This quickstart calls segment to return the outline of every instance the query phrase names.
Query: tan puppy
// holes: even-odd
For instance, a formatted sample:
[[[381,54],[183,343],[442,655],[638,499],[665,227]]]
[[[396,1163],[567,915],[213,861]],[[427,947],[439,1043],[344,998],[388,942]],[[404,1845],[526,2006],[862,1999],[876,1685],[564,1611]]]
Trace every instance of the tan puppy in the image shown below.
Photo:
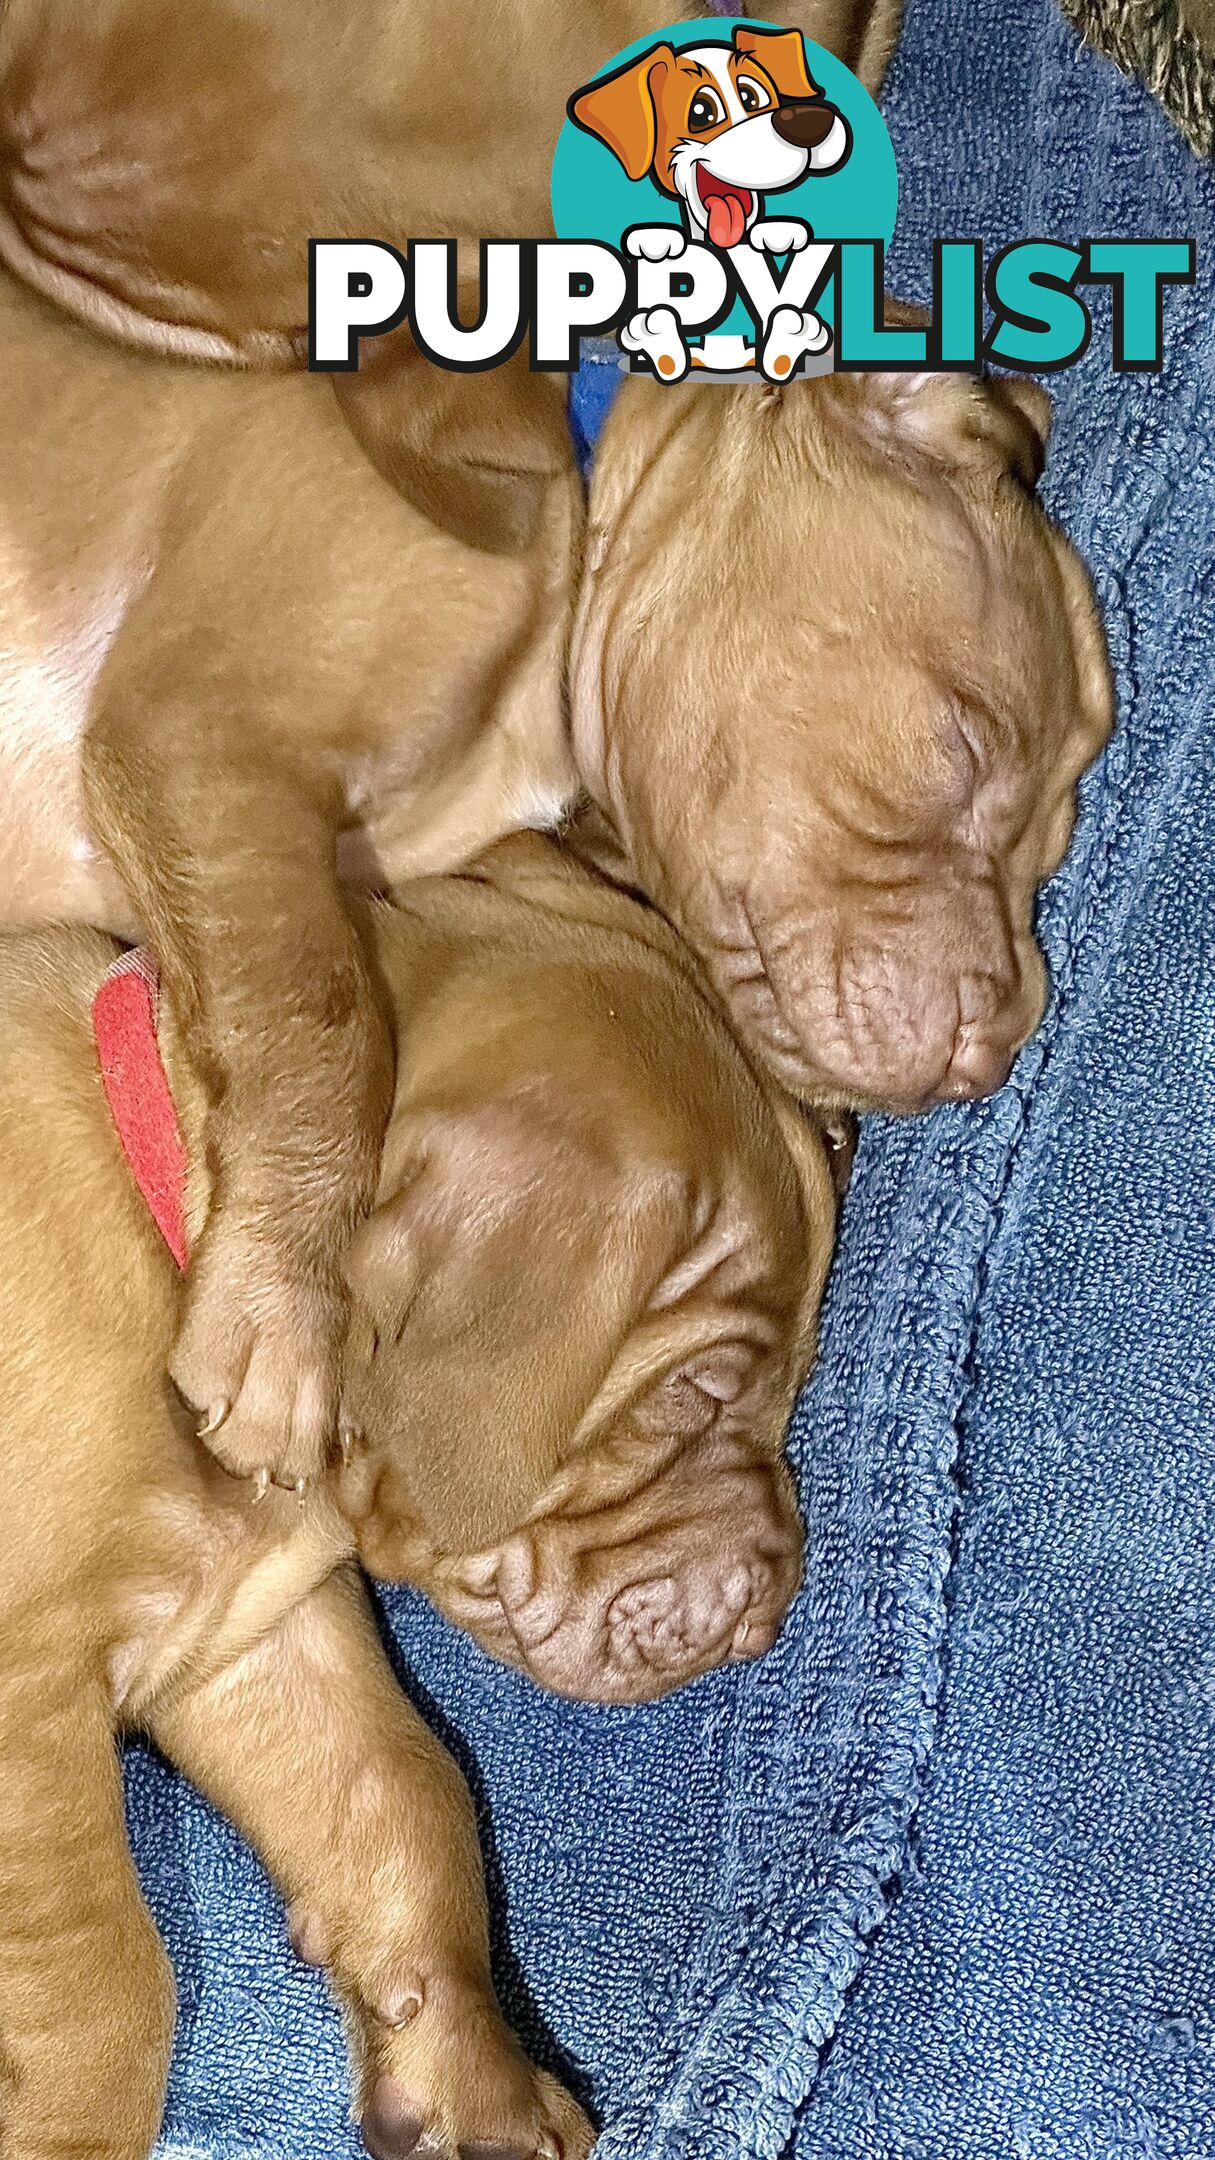
[[[1049,399],[1036,385],[947,375],[831,375],[783,389],[626,382],[599,446],[593,477],[588,548],[570,669],[574,746],[582,777],[621,838],[632,873],[704,956],[741,1034],[792,1090],[816,1100],[910,1110],[995,1089],[1042,1013],[1046,972],[1032,931],[1035,890],[1060,862],[1072,828],[1076,780],[1110,733],[1113,691],[1091,584],[1077,555],[1032,499],[1049,427]]]
[[[339,380],[208,375],[107,350],[8,283],[0,291],[0,344],[8,392],[0,423],[0,481],[9,559],[0,604],[8,666],[0,688],[0,908],[8,923],[64,914],[126,932],[150,928],[210,1101],[208,1143],[220,1166],[216,1207],[197,1255],[172,1371],[228,1466],[294,1480],[315,1470],[333,1430],[345,1309],[340,1255],[373,1189],[387,1092],[377,1007],[334,874],[334,837],[346,879],[387,886],[459,862],[512,825],[556,820],[576,789],[558,685],[576,501],[553,379],[446,377],[385,340],[364,374]],[[1077,776],[1105,739],[1112,714],[1108,670],[1086,574],[1029,495],[1045,441],[1046,400],[1033,386],[874,375],[823,379],[781,391],[625,384],[598,457],[571,672],[573,743],[582,775],[624,842],[624,865],[704,954],[741,1032],[790,1089],[820,1102],[910,1108],[995,1087],[1041,1012],[1045,976],[1032,931],[1032,897],[1067,845]],[[535,470],[487,477],[480,465],[493,416],[528,435]],[[342,421],[343,400],[393,487],[386,488]],[[688,520],[712,474],[714,518]],[[499,554],[459,537],[499,530]]]
[[[560,689],[578,502],[560,390],[517,369],[482,387],[424,366],[406,426],[393,430],[391,488],[357,447],[330,380],[302,374],[263,380],[150,360],[93,339],[0,271],[0,358],[7,390],[0,418],[0,920],[9,927],[59,917],[151,939],[209,1100],[207,1147],[219,1166],[215,1207],[196,1257],[171,1371],[229,1467],[294,1482],[315,1472],[337,1432],[345,1241],[374,1194],[390,1073],[384,1020],[337,879],[381,887],[460,864],[503,832],[555,819],[575,789]],[[509,429],[512,471],[483,475],[478,464]],[[375,370],[344,385],[345,404],[378,398]]]
[[[9,0],[0,14],[0,258],[70,311],[113,334],[163,350],[254,365],[296,365],[305,353],[307,240],[344,234],[384,239],[524,237],[548,231],[550,163],[569,94],[624,46],[675,21],[705,13],[700,0],[517,0],[506,36],[488,20],[482,0],[455,0],[439,10],[412,0],[343,0],[340,37],[326,0],[142,0]],[[764,13],[828,46],[876,88],[896,38],[902,0],[773,0]]]
[[[0,1454],[9,1502],[0,1572],[0,2053],[0,2137],[7,2160],[143,2160],[159,2121],[173,2012],[170,1970],[137,1887],[122,1820],[114,1727],[142,1727],[251,1837],[285,1896],[300,1954],[327,1966],[352,2019],[356,2103],[372,2153],[387,2160],[421,2149],[447,2160],[585,2160],[591,2133],[571,2100],[526,2063],[501,2021],[489,1978],[485,1907],[471,1806],[453,1766],[401,1695],[384,1660],[350,1554],[426,1587],[489,1646],[547,1682],[599,1698],[636,1701],[771,1640],[798,1577],[800,1537],[780,1444],[789,1404],[808,1359],[835,1211],[822,1138],[750,1073],[671,932],[537,841],[511,842],[467,882],[420,881],[408,913],[381,909],[366,924],[401,1050],[380,1198],[352,1256],[356,1317],[352,1380],[366,1440],[302,1505],[272,1491],[258,1507],[205,1456],[162,1383],[177,1298],[176,1274],[122,1157],[101,1091],[88,1008],[115,948],[90,932],[46,932],[0,942],[0,1329]],[[201,1143],[201,1098],[171,1033],[165,1057],[192,1157]],[[193,1229],[206,1206],[205,1167],[190,1194]]]
[[[340,1256],[373,1188],[386,1102],[384,1032],[336,884],[333,845],[344,878],[391,889],[409,875],[456,866],[501,832],[557,820],[577,784],[561,724],[559,684],[579,498],[559,385],[517,366],[469,381],[421,365],[403,337],[383,342],[357,377],[248,388],[109,356],[6,288],[0,295],[0,341],[9,393],[0,430],[4,664],[0,669],[0,922],[66,917],[152,937],[209,1098],[207,1145],[219,1168],[216,1204],[194,1265],[171,1371],[226,1467],[295,1483],[315,1473],[337,1435],[339,1358],[346,1316]],[[326,5],[208,0],[185,11],[166,0],[13,0],[0,11],[0,255],[39,293],[120,340],[175,355],[294,367],[302,361],[306,240],[317,231],[492,233],[544,229],[550,154],[570,88],[619,44],[655,26],[658,0],[605,0],[589,9],[525,0],[519,38],[486,42],[483,12],[467,3],[436,16],[395,0],[355,0],[337,40]],[[823,0],[790,13],[877,75],[898,15],[892,0]]]
[[[402,335],[372,343],[362,373],[323,382],[231,383],[121,358],[9,300],[0,326],[11,391],[0,433],[10,510],[9,671],[1,745],[11,837],[0,878],[18,918],[64,912],[113,927],[150,926],[209,1093],[219,1190],[171,1367],[227,1465],[295,1480],[317,1467],[332,1434],[344,1313],[339,1257],[372,1188],[385,1103],[383,1040],[331,865],[336,830],[347,875],[385,884],[458,861],[511,825],[555,820],[575,789],[557,687],[576,508],[558,390],[520,366],[469,381],[421,365]],[[1041,1010],[1044,976],[1030,921],[1033,893],[1065,847],[1076,777],[1109,731],[1109,682],[1087,579],[1028,495],[1045,444],[1046,401],[1030,387],[876,375],[738,392],[626,383],[599,454],[572,672],[574,747],[581,775],[623,842],[623,863],[702,950],[742,1032],[789,1087],[814,1099],[906,1109],[996,1086]],[[154,11],[109,0],[82,24],[50,0],[15,0],[0,26],[16,198],[87,255],[93,295],[118,290],[114,235],[131,235],[129,300],[152,262],[179,322],[227,321],[232,351],[274,330],[246,313],[224,203],[250,211],[248,173],[230,149],[260,114],[259,188],[286,230],[312,187],[311,225],[401,234],[411,220],[407,186],[380,220],[385,175],[410,139],[371,126],[372,84],[413,77],[355,70],[345,105],[315,44],[322,15],[262,1],[247,74],[194,45],[207,11],[145,31]],[[833,8],[805,18],[876,80],[894,12]],[[358,145],[336,201],[310,153],[339,124]],[[409,11],[385,6],[350,44],[383,62]],[[284,136],[270,113],[298,113],[304,84],[324,89],[325,123]],[[179,240],[210,299],[192,315],[173,265]],[[71,305],[85,299],[44,276],[53,248],[23,266]],[[291,1145],[282,1145],[284,1093],[303,1108]],[[449,13],[435,38],[468,36],[468,16]],[[477,86],[488,56],[475,38],[464,53]],[[99,839],[122,874],[120,886],[89,849]],[[223,98],[233,100],[233,133],[220,150]],[[558,44],[534,59],[543,92]],[[604,43],[640,26],[611,14]],[[65,185],[56,224],[44,193]]]

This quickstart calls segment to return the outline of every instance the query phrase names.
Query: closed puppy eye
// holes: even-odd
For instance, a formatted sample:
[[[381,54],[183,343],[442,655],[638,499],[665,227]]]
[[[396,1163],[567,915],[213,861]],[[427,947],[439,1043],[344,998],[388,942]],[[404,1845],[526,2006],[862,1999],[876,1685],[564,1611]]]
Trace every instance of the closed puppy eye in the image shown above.
[[[750,76],[742,75],[736,79],[736,89],[741,104],[745,112],[752,114],[771,108],[773,103],[772,96],[766,86]]]
[[[719,124],[725,119],[725,110],[721,99],[716,91],[704,86],[696,94],[689,109],[688,126],[694,132],[702,132],[711,127]]]

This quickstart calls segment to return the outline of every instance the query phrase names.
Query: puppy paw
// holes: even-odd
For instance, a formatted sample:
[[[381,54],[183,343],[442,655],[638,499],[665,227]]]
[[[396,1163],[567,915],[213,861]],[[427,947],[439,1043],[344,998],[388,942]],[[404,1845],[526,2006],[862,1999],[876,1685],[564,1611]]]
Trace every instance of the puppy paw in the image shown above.
[[[811,227],[800,219],[762,219],[753,226],[748,237],[751,246],[762,252],[776,256],[799,252],[807,246],[812,237]]]
[[[626,251],[634,258],[654,263],[677,259],[686,252],[687,240],[685,233],[678,227],[666,225],[649,227],[636,227],[625,236]]]
[[[666,382],[677,382],[688,373],[690,363],[688,350],[675,311],[667,306],[636,313],[620,332],[620,343],[626,351],[645,357],[659,377]]]
[[[369,2006],[359,2012],[363,2062],[360,2128],[371,2160],[585,2160],[594,2144],[594,2131],[579,2107],[555,2080],[531,2065],[508,2030],[492,1997],[454,1983],[434,1980],[425,1984],[418,2009],[404,2025],[388,2028]]]
[[[199,1436],[222,1466],[233,1476],[253,1479],[258,1493],[272,1483],[299,1490],[323,1470],[336,1434],[342,1353],[347,1319],[345,1295],[340,1285],[275,1252],[264,1229],[250,1230],[217,1215],[204,1233],[186,1276],[184,1316],[170,1363],[170,1379],[198,1419]]]
[[[775,309],[767,329],[761,363],[762,371],[769,380],[783,382],[794,377],[805,357],[826,351],[831,342],[831,331],[813,311],[784,306]]]

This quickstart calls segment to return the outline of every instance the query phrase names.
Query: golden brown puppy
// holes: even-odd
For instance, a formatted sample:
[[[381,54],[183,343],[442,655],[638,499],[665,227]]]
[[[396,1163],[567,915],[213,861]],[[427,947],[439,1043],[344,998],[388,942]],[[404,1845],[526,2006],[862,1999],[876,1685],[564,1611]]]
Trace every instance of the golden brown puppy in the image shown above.
[[[581,775],[620,836],[634,875],[704,956],[741,1034],[791,1089],[814,1100],[910,1110],[996,1088],[1042,1013],[1046,972],[1032,931],[1034,893],[1060,861],[1072,829],[1076,780],[1110,733],[1113,692],[1089,577],[1033,498],[1049,427],[1049,399],[1035,384],[947,375],[829,375],[782,389],[626,382],[600,443],[592,481],[589,538],[571,661],[572,737]]]
[[[556,821],[577,783],[560,723],[559,679],[579,500],[559,385],[516,366],[470,382],[421,365],[403,335],[376,346],[359,376],[250,390],[109,355],[6,289],[0,295],[0,344],[10,393],[1,425],[4,661],[0,673],[0,922],[69,918],[151,935],[209,1095],[208,1147],[218,1166],[217,1201],[195,1264],[171,1371],[226,1467],[294,1483],[316,1472],[335,1438],[345,1305],[340,1255],[372,1192],[386,1100],[383,1032],[333,873],[335,833],[344,877],[389,888],[417,872],[456,866],[501,831]],[[0,11],[0,254],[37,293],[131,346],[247,364],[301,365],[307,237],[317,231],[493,233],[544,229],[549,161],[571,84],[654,21],[656,0],[606,0],[588,9],[527,0],[506,47],[468,2],[438,16],[398,0],[355,0],[335,40],[332,11],[317,0],[207,0],[185,11],[166,0],[14,0]],[[877,77],[898,21],[894,0],[811,0],[786,12]],[[284,1140],[283,1092],[297,1103],[296,1129]]]
[[[575,788],[557,685],[577,509],[557,389],[520,366],[469,381],[420,364],[403,335],[373,342],[358,376],[239,384],[123,359],[10,299],[2,316],[12,392],[0,435],[11,520],[4,758],[11,834],[0,876],[21,911],[150,926],[208,1087],[219,1190],[171,1368],[226,1464],[294,1480],[316,1468],[332,1433],[344,1308],[339,1255],[371,1191],[384,1106],[382,1038],[330,861],[339,828],[346,874],[385,884],[463,860],[497,831],[556,818]],[[733,391],[626,383],[600,450],[572,673],[573,745],[582,777],[624,841],[625,865],[704,952],[740,1029],[789,1087],[814,1099],[903,1109],[996,1086],[1041,1009],[1044,975],[1030,925],[1033,893],[1066,844],[1075,778],[1109,730],[1110,688],[1090,593],[1077,560],[1030,499],[1047,423],[1040,392],[952,378],[875,376]],[[313,8],[251,7],[258,63],[247,76],[194,50],[196,18],[110,0],[85,20],[49,0],[22,0],[3,17],[15,194],[89,251],[89,292],[118,290],[115,234],[172,286],[178,239],[238,345],[258,327],[222,266],[237,261],[223,205],[248,210],[249,175],[228,146],[265,129],[258,184],[286,232],[310,188],[313,225],[375,231],[385,174],[411,139],[370,123],[369,85],[409,71],[332,76]],[[876,80],[894,9],[790,10]],[[410,11],[384,6],[340,50],[384,60]],[[467,37],[468,81],[489,65],[499,113],[509,79],[459,11],[434,36]],[[336,200],[310,149],[343,125],[357,145]],[[296,114],[316,83],[330,100],[323,125],[285,136],[268,112]],[[307,1108],[286,1148],[276,1107],[285,1089]],[[186,304],[186,280],[169,310],[176,322],[220,320]],[[89,849],[99,839],[122,874],[121,889]],[[211,234],[214,288],[193,254]],[[56,225],[43,184],[69,188]],[[411,220],[403,181],[393,217]]]
[[[6,662],[0,681],[0,911],[9,923],[57,915],[151,933],[208,1094],[218,1199],[195,1263],[172,1371],[228,1466],[294,1480],[316,1469],[333,1429],[345,1304],[340,1257],[373,1188],[386,1101],[383,1033],[334,869],[382,887],[459,862],[512,825],[555,821],[576,790],[559,686],[577,505],[553,379],[446,377],[387,340],[356,378],[205,374],[107,349],[7,280],[0,290],[0,345],[8,393],[0,422],[0,488],[8,572],[0,598]],[[1105,655],[1085,572],[1028,492],[1042,455],[1047,402],[1032,386],[939,377],[827,377],[782,391],[625,383],[597,462],[571,672],[573,751],[637,878],[704,955],[743,1035],[789,1088],[819,1102],[909,1108],[994,1087],[1041,1012],[1044,972],[1032,932],[1033,895],[1067,844],[1076,777],[1106,737],[1112,707]],[[530,431],[534,471],[486,476],[480,466],[493,419]],[[342,404],[356,407],[390,487],[344,425]],[[710,486],[713,516],[687,515]],[[499,528],[500,553],[471,544]]]
[[[667,928],[536,841],[510,841],[467,881],[419,881],[408,912],[369,911],[362,925],[394,1019],[400,1061],[379,1201],[351,1256],[356,1305],[351,1381],[365,1438],[303,1503],[271,1491],[259,1507],[203,1453],[162,1379],[176,1318],[177,1276],[120,1150],[102,1091],[88,1011],[115,947],[81,930],[0,940],[0,1465],[8,1498],[0,1574],[0,2140],[7,2160],[143,2160],[159,2122],[173,2015],[172,1975],[139,1891],[123,1825],[114,1729],[145,1729],[253,1840],[285,1897],[299,1953],[326,1966],[351,2017],[356,2107],[377,2160],[422,2150],[447,2160],[585,2160],[591,2133],[571,2099],[527,2063],[501,2021],[489,1977],[485,1905],[471,1804],[454,1767],[392,1680],[351,1557],[418,1583],[497,1652],[551,1684],[598,1698],[636,1701],[770,1641],[797,1580],[801,1537],[781,1448],[784,1419],[809,1355],[835,1209],[821,1137],[753,1074]],[[191,1229],[208,1206],[202,1098],[166,1014],[163,1047],[192,1161]]]
[[[217,1164],[216,1202],[195,1259],[171,1371],[229,1467],[295,1481],[316,1471],[336,1434],[347,1234],[374,1194],[390,1073],[385,1027],[338,879],[382,887],[459,864],[505,831],[555,820],[575,787],[560,688],[579,497],[559,389],[516,369],[478,386],[429,368],[394,443],[391,487],[355,443],[329,379],[302,374],[264,379],[161,362],[102,343],[0,272],[0,551],[0,920],[6,927],[57,918],[151,938],[209,1101],[207,1147]],[[514,404],[510,474],[478,472]],[[375,402],[374,369],[352,391]]]
[[[305,351],[307,241],[314,236],[371,236],[403,245],[417,237],[524,237],[548,231],[551,158],[570,93],[626,45],[681,18],[703,15],[705,0],[519,0],[506,22],[475,0],[434,8],[415,0],[343,0],[340,36],[327,0],[91,0],[8,0],[0,13],[0,259],[71,312],[121,338],[179,354],[267,366],[299,364]],[[902,0],[770,0],[765,18],[799,28],[837,54],[876,89],[897,35]]]

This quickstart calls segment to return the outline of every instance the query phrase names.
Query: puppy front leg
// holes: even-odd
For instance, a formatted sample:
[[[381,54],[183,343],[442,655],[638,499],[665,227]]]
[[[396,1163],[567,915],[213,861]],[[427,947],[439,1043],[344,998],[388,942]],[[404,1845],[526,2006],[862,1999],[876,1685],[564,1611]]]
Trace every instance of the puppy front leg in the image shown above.
[[[183,1317],[169,1370],[218,1458],[230,1472],[293,1484],[317,1474],[335,1436],[346,1305],[341,1265],[351,1229],[373,1200],[391,1087],[391,1049],[362,946],[336,881],[334,791],[310,790],[290,761],[260,756],[256,735],[188,708],[174,718],[128,685],[95,723],[85,745],[85,782],[92,829],[113,858],[149,934],[178,1027],[207,1099],[205,1149],[213,1184],[211,1208],[187,1274]]]
[[[593,2137],[579,2109],[555,2081],[531,2067],[502,2020],[490,1979],[485,1893],[471,1800],[454,1763],[408,1704],[384,1659],[361,1580],[353,1569],[337,1574],[298,1606],[273,1634],[218,1679],[157,1709],[150,1724],[158,1744],[249,1836],[289,1902],[292,1937],[300,1956],[326,1966],[349,2014],[355,2058],[356,2102],[366,2142],[379,2160],[420,2152],[445,2160],[583,2160]]]

